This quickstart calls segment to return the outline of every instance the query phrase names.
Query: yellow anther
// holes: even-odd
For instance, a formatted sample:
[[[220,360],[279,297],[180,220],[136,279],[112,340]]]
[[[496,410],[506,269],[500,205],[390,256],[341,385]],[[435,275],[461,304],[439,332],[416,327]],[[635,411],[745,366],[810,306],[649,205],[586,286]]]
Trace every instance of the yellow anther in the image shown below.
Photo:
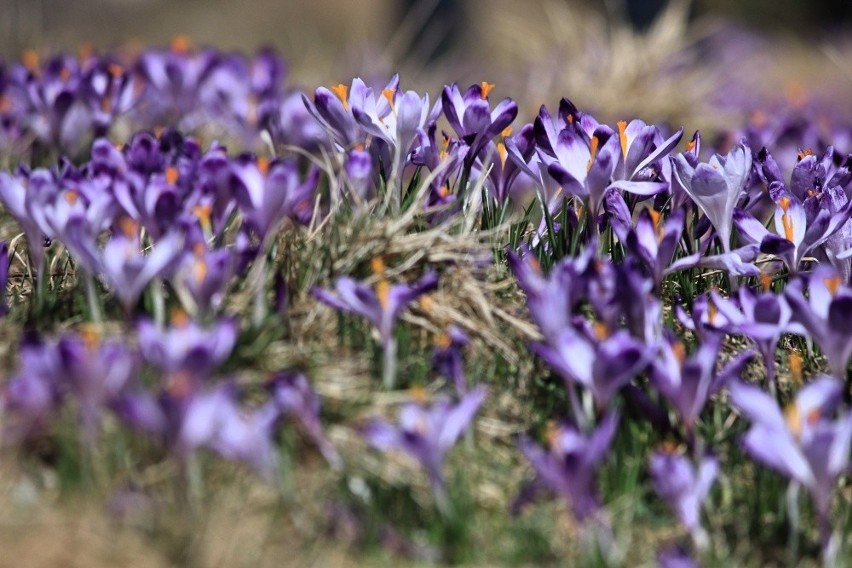
[[[138,223],[129,217],[124,216],[119,219],[118,224],[119,228],[124,235],[128,238],[134,238],[138,237],[139,227]]]
[[[451,347],[452,343],[452,339],[448,333],[442,333],[436,337],[435,341],[435,345],[439,348],[443,349],[447,349]]]
[[[814,155],[814,153],[812,149],[807,149],[797,152],[797,160],[801,160],[808,156]]]
[[[529,257],[527,263],[532,270],[538,274],[542,274],[542,270],[541,265],[538,259],[534,257]]]
[[[386,279],[381,279],[376,283],[375,287],[375,291],[380,304],[382,310],[387,310],[389,304],[390,296],[390,284]]]
[[[718,314],[718,309],[714,302],[713,303],[712,299],[708,301],[707,311],[708,321],[711,326],[715,326],[716,318]]]
[[[184,328],[188,326],[190,322],[190,318],[185,311],[179,308],[176,308],[172,310],[170,319],[172,327],[179,328]]]
[[[177,35],[172,38],[170,44],[170,48],[173,53],[180,54],[185,54],[189,52],[191,47],[191,42],[186,35]]]
[[[797,439],[801,436],[803,424],[801,415],[798,408],[795,403],[791,403],[785,408],[784,413],[785,421],[789,429],[794,436]]]
[[[385,273],[386,267],[384,260],[381,256],[377,256],[372,258],[370,262],[371,270],[375,275],[381,275]]]
[[[257,159],[256,164],[261,174],[266,175],[270,168],[270,160],[265,157],[261,157]]]
[[[387,88],[389,89],[383,89],[382,93],[383,97],[387,100],[388,104],[393,111],[394,107],[394,100],[396,92],[394,89]]]
[[[481,97],[483,100],[487,98],[493,89],[495,85],[494,84],[483,81],[480,86],[481,86]]]
[[[608,327],[605,323],[600,321],[596,321],[593,326],[593,329],[595,337],[598,341],[602,341],[606,339],[610,335],[610,331]]]
[[[444,185],[439,189],[439,193],[440,197],[444,198],[448,197],[452,193],[448,185]]]
[[[35,74],[39,72],[40,60],[38,52],[33,49],[27,49],[22,53],[21,57],[21,61],[25,68],[31,72]]]
[[[837,275],[823,279],[823,282],[826,288],[832,296],[836,296],[839,290],[842,281],[840,275]]]
[[[348,93],[349,87],[343,84],[338,84],[330,88],[330,90],[335,93],[342,103],[345,110],[349,110],[348,97]]]
[[[60,70],[59,75],[60,79],[63,83],[67,83],[71,77],[71,70],[67,68],[67,67],[63,65]]]
[[[750,119],[752,124],[757,127],[761,127],[767,124],[768,122],[766,115],[760,110],[755,110],[752,114]]]
[[[209,271],[209,268],[203,256],[197,254],[193,266],[193,274],[197,284],[201,284],[205,279]]]
[[[64,198],[69,205],[74,205],[77,201],[79,197],[77,191],[73,190],[69,190],[64,194]]]
[[[600,142],[599,138],[597,136],[593,136],[590,141],[590,157],[587,163],[587,173],[591,169],[597,154]]]
[[[166,181],[170,185],[176,184],[180,177],[180,173],[178,169],[173,166],[168,166],[164,172]]]
[[[506,161],[507,157],[507,151],[504,143],[500,141],[497,145],[497,150],[501,165],[505,166]]]
[[[687,354],[686,349],[682,342],[676,341],[672,346],[672,350],[674,355],[678,362],[682,364],[686,360]]]
[[[94,324],[88,323],[81,326],[79,334],[82,341],[86,349],[90,351],[94,350],[100,345],[101,335],[99,328]]]
[[[773,282],[773,279],[771,275],[767,273],[760,273],[759,279],[762,291],[766,292],[770,290]]]
[[[424,387],[420,386],[414,386],[409,389],[409,395],[412,400],[418,403],[423,404],[428,401],[428,393]]]
[[[648,208],[649,215],[651,219],[659,240],[661,240],[664,236],[664,231],[663,226],[661,222],[662,218],[662,214],[654,209],[652,208]]]
[[[687,142],[686,147],[686,152],[690,152],[694,150],[696,146],[696,142],[693,140],[691,140]]]
[[[112,63],[107,66],[107,71],[113,78],[117,78],[123,75],[124,71],[123,67],[118,64]]]
[[[659,452],[669,455],[673,455],[681,453],[682,448],[677,442],[670,440],[665,440],[659,447]]]
[[[783,210],[782,219],[782,223],[784,230],[786,240],[793,242],[794,238],[794,229],[792,217],[789,214],[789,208],[791,204],[791,201],[789,197],[783,197],[778,202],[779,207]]]
[[[628,124],[626,120],[621,120],[617,122],[617,126],[619,134],[619,139],[623,156],[626,160],[628,148],[628,142],[626,134],[626,128]]]
[[[202,227],[205,231],[209,230],[211,227],[212,205],[208,204],[204,205],[197,205],[192,208],[192,212],[198,219]]]
[[[800,352],[796,351],[791,351],[788,357],[788,361],[792,382],[798,385],[803,384],[804,368],[804,360]]]
[[[507,126],[501,133],[501,137],[505,138],[511,135],[513,131],[513,130],[512,126]]]

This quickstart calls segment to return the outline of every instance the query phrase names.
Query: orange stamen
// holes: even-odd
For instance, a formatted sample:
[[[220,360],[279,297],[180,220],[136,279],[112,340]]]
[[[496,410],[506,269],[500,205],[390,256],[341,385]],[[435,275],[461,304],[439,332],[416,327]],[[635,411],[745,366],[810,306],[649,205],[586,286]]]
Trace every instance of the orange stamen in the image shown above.
[[[587,173],[591,168],[593,164],[597,154],[600,141],[597,136],[593,136],[590,141],[590,158],[587,164]]]
[[[389,105],[392,110],[394,109],[394,99],[396,92],[394,89],[387,88],[389,89],[383,89],[382,94],[387,101]]]
[[[606,339],[610,334],[608,326],[604,322],[596,321],[593,326],[594,335],[598,341],[602,341]]]
[[[483,81],[480,86],[481,86],[481,97],[483,100],[487,98],[493,89],[495,85],[494,84]]]
[[[92,351],[97,348],[100,342],[101,336],[100,332],[97,326],[93,324],[85,324],[81,326],[79,334],[84,345],[87,350]]]
[[[790,197],[783,197],[778,202],[779,207],[785,212],[782,215],[782,223],[784,230],[786,239],[792,242],[794,239],[794,231],[793,222],[788,212],[791,202]]]
[[[497,150],[501,164],[501,165],[505,166],[506,161],[507,157],[507,151],[504,143],[500,141],[497,145]]]
[[[342,84],[338,84],[334,86],[329,89],[336,94],[342,103],[345,110],[349,111],[348,98],[348,86]]]
[[[111,112],[112,106],[112,99],[106,95],[105,97],[101,99],[100,106],[102,112],[107,113]]]
[[[832,296],[836,296],[839,290],[841,283],[841,279],[839,275],[837,275],[824,279],[823,282],[829,292]]]
[[[626,134],[627,121],[623,120],[617,121],[617,126],[619,134],[619,138],[623,157],[626,159],[627,155],[628,147],[628,142]]]
[[[695,141],[691,140],[687,142],[686,147],[686,152],[690,152],[694,150],[696,145]]]
[[[38,52],[33,49],[26,49],[22,54],[21,59],[22,63],[26,69],[35,74],[39,72],[40,58]]]
[[[170,47],[171,51],[177,54],[184,54],[188,53],[191,47],[191,43],[189,39],[186,35],[178,35],[173,37],[170,43]]]
[[[707,313],[708,317],[708,321],[711,325],[715,325],[715,321],[718,313],[718,309],[714,302],[711,299],[708,303],[708,308]]]
[[[197,254],[193,266],[193,274],[197,284],[201,284],[205,279],[209,271],[209,268],[207,264],[202,255]]]
[[[10,111],[12,106],[11,100],[8,96],[2,95],[4,96],[0,96],[0,112],[5,113]]]
[[[419,299],[418,303],[422,311],[427,312],[431,312],[434,306],[434,302],[430,295],[424,295]]]
[[[511,135],[513,131],[513,130],[512,126],[507,126],[501,133],[501,137],[505,138]]]
[[[170,185],[175,185],[179,179],[180,175],[179,170],[173,166],[168,166],[164,172],[166,181]]]
[[[682,342],[676,341],[672,346],[672,350],[674,354],[676,359],[682,364],[686,360],[687,354],[686,349]]]
[[[436,337],[435,341],[435,345],[439,348],[443,349],[447,349],[451,347],[452,343],[451,337],[446,333],[442,333]]]
[[[267,174],[270,168],[270,160],[265,157],[261,157],[257,159],[257,165],[258,169],[263,175]]]
[[[548,447],[553,448],[558,444],[560,436],[560,429],[553,420],[549,420],[546,424],[544,437]]]
[[[791,351],[788,357],[788,362],[793,383],[801,385],[803,382],[804,360],[801,354],[797,351]]]
[[[449,187],[450,186],[444,185],[439,189],[439,195],[443,198],[445,198],[451,194],[451,191]]]
[[[384,260],[380,255],[371,259],[370,264],[372,272],[376,275],[381,275],[385,273],[386,267]]]
[[[797,152],[797,161],[801,160],[808,156],[814,155],[814,153],[812,149],[807,149]]]
[[[175,308],[171,313],[171,321],[172,327],[179,328],[184,328],[188,326],[190,322],[189,317],[185,311],[179,308]]]
[[[794,437],[798,439],[801,435],[803,423],[799,410],[795,403],[791,403],[784,409],[784,415],[787,425]]]
[[[409,389],[409,395],[411,399],[418,403],[423,404],[428,401],[428,393],[424,387],[420,386],[414,386]]]
[[[167,383],[166,389],[169,394],[176,398],[184,398],[190,395],[192,391],[192,381],[190,375],[185,371],[179,371],[170,376]]]
[[[108,65],[107,70],[110,75],[115,78],[122,76],[124,72],[124,70],[122,66],[118,64],[113,63]]]
[[[808,413],[806,419],[808,425],[813,426],[820,420],[822,416],[819,408],[812,408]]]
[[[71,70],[64,66],[60,70],[59,74],[60,80],[63,82],[68,82],[68,81],[71,77]]]
[[[129,217],[125,216],[118,221],[119,228],[124,235],[128,238],[134,238],[138,236],[139,227],[138,223]]]
[[[69,205],[74,205],[77,201],[79,197],[78,193],[74,190],[69,190],[64,194],[64,198]]]
[[[759,277],[761,288],[764,292],[769,291],[773,282],[773,279],[771,275],[767,273],[761,273]]]
[[[376,283],[375,288],[376,294],[378,298],[382,310],[387,310],[389,304],[390,290],[390,284],[386,279],[382,279]]]

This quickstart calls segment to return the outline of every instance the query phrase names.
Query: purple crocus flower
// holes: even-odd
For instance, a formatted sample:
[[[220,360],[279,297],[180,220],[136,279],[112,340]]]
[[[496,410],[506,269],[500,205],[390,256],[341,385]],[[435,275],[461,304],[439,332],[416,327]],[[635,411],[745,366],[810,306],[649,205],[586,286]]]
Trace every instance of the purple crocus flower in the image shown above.
[[[732,378],[738,376],[754,354],[748,351],[740,354],[717,373],[716,366],[721,346],[721,338],[717,335],[707,335],[694,353],[688,357],[684,345],[670,333],[668,340],[660,342],[658,355],[651,367],[651,378],[658,390],[673,405],[681,419],[691,442],[694,435],[695,425],[710,396],[718,391]]]
[[[549,489],[566,500],[577,520],[582,522],[599,511],[600,505],[595,478],[596,471],[601,462],[606,458],[620,418],[617,412],[607,413],[594,431],[587,435],[568,425],[557,427],[548,433],[548,449],[542,448],[528,438],[523,438],[520,444],[521,450],[537,473],[532,485]]]
[[[641,264],[654,281],[655,289],[659,291],[665,276],[682,268],[692,265],[699,260],[698,255],[692,255],[673,262],[684,228],[685,210],[676,209],[663,219],[663,214],[651,208],[644,208],[639,212],[634,226],[631,222],[631,215],[620,193],[614,190],[608,190],[605,200],[605,206],[610,218],[610,224],[618,237],[625,247]]]
[[[350,277],[340,277],[335,284],[336,294],[316,288],[311,292],[315,297],[333,308],[360,315],[372,323],[379,333],[384,353],[384,384],[386,388],[392,388],[395,381],[396,345],[393,333],[396,321],[408,304],[423,295],[437,288],[438,280],[437,273],[429,272],[413,284],[403,284],[391,285],[383,275],[384,265],[379,258],[374,263],[374,271],[381,277],[374,288],[358,283]]]
[[[518,105],[509,98],[505,98],[491,109],[488,97],[495,85],[485,82],[471,86],[462,94],[457,84],[445,86],[442,93],[442,109],[455,134],[471,148],[463,160],[468,170],[485,146],[512,123],[518,112]]]
[[[828,550],[831,537],[830,514],[832,497],[839,476],[848,472],[852,439],[852,413],[847,413],[834,420],[828,419],[840,403],[844,387],[842,382],[834,378],[824,376],[815,380],[800,390],[791,404],[783,411],[772,398],[758,388],[736,381],[729,386],[732,403],[753,423],[743,439],[744,448],[756,460],[779,472],[807,489],[813,499],[818,519],[824,554]]]
[[[842,285],[842,278],[831,267],[820,265],[812,272],[807,280],[808,284],[808,294],[806,299],[802,287],[803,279],[796,280],[789,284],[785,290],[785,297],[792,310],[792,319],[801,325],[820,347],[827,360],[832,374],[838,378],[845,378],[849,360],[852,355],[852,291],[849,287]]]
[[[283,415],[292,414],[298,421],[325,458],[334,467],[339,469],[342,465],[342,461],[337,451],[323,433],[320,421],[320,399],[304,374],[299,372],[280,372],[272,376],[266,384],[267,389],[270,393],[271,399]]]
[[[730,251],[733,211],[744,189],[751,171],[752,156],[750,148],[742,142],[733,147],[726,156],[714,155],[708,163],[700,163],[695,167],[683,153],[673,157],[674,173],[685,190],[699,207],[715,229],[725,253]]]
[[[700,459],[697,468],[685,455],[665,449],[654,453],[650,459],[650,471],[655,492],[662,498],[675,513],[683,526],[690,534],[697,546],[702,547],[707,545],[707,536],[700,524],[700,510],[718,473],[718,462],[715,457],[707,456]]]
[[[633,338],[623,329],[610,334],[605,324],[600,324],[595,327],[595,338],[568,326],[560,332],[558,336],[548,343],[534,343],[530,345],[531,350],[544,360],[565,380],[568,387],[575,383],[581,385],[590,391],[599,408],[605,408],[612,397],[638,373],[642,370],[649,361],[650,357],[644,343]]]
[[[25,233],[34,269],[38,270],[44,259],[44,248],[55,235],[46,219],[44,205],[55,196],[59,189],[53,175],[46,170],[37,170],[30,172],[20,170],[15,176],[0,171],[0,198],[6,210],[14,217]]]
[[[758,221],[742,210],[734,210],[734,220],[742,237],[746,242],[759,244],[761,252],[777,255],[782,260],[791,274],[796,274],[804,257],[828,241],[846,225],[852,212],[852,202],[845,201],[840,207],[819,207],[814,214],[809,216],[803,203],[779,182],[773,182],[769,187],[769,194],[776,203],[774,219],[776,234],[771,233]],[[812,207],[811,203],[806,200],[807,206]]]
[[[222,320],[205,329],[181,312],[176,312],[170,328],[162,329],[150,320],[143,320],[138,324],[139,346],[145,360],[167,374],[184,373],[193,377],[204,378],[230,356],[236,341],[238,331],[236,322],[232,320]]]
[[[746,287],[741,287],[735,299],[726,298],[714,291],[709,292],[713,307],[721,316],[718,328],[730,333],[738,333],[753,340],[764,361],[767,371],[767,382],[771,392],[775,394],[775,353],[778,342],[784,333],[797,333],[804,336],[806,330],[792,321],[792,311],[785,296],[766,291],[757,293]],[[771,277],[763,275],[764,281],[771,281]]]
[[[486,396],[486,389],[480,386],[474,389],[455,404],[445,398],[438,399],[428,406],[415,402],[406,403],[400,410],[398,427],[382,419],[374,419],[365,426],[363,433],[365,438],[372,446],[381,451],[400,450],[412,456],[424,467],[432,485],[438,505],[443,511],[447,512],[447,498],[442,469],[445,455],[469,425]]]
[[[149,255],[144,255],[136,229],[132,222],[126,219],[123,224],[125,231],[114,234],[106,244],[102,252],[101,269],[104,277],[120,300],[126,312],[129,313],[147,285],[154,279],[162,275],[170,269],[182,251],[182,237],[176,233],[170,233],[158,241]]]
[[[234,387],[230,384],[225,384],[211,390],[197,392],[190,396],[181,420],[176,441],[178,454],[185,460],[197,449],[210,448],[226,459],[243,462],[268,481],[273,481],[278,467],[278,459],[273,437],[274,427],[281,411],[271,401],[256,409],[250,410],[241,407],[237,401]]]
[[[439,374],[453,383],[460,397],[467,393],[468,389],[464,371],[464,364],[463,351],[468,345],[470,340],[463,330],[452,324],[446,332],[438,337],[432,357],[432,366]]]
[[[247,223],[257,232],[261,239],[266,239],[286,217],[306,225],[310,220],[313,210],[314,193],[319,179],[319,170],[314,169],[302,180],[297,163],[292,160],[277,160],[273,162],[263,159],[255,160],[248,157],[242,157],[232,161],[232,190],[238,205]]]

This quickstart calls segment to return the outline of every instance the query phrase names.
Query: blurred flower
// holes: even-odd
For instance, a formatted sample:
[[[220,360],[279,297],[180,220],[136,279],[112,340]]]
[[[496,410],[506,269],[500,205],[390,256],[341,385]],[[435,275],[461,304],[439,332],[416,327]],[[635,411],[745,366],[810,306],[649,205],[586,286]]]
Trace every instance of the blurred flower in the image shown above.
[[[521,450],[532,465],[536,473],[533,485],[547,488],[566,500],[577,520],[582,522],[599,510],[600,505],[595,477],[596,471],[601,462],[606,458],[620,418],[618,412],[610,412],[603,417],[596,429],[586,436],[570,425],[556,427],[548,432],[548,449],[542,448],[526,437],[521,440]]]
[[[700,519],[700,510],[718,473],[718,462],[715,457],[707,456],[701,458],[696,469],[692,462],[684,455],[664,449],[651,455],[649,467],[655,492],[664,500],[675,513],[683,526],[690,534],[693,540],[700,548],[708,545],[706,532],[702,529]]]
[[[439,507],[446,513],[448,505],[442,469],[445,455],[468,426],[486,396],[485,387],[477,387],[463,397],[456,405],[444,398],[439,399],[428,406],[415,402],[406,403],[400,410],[398,427],[384,420],[376,419],[369,422],[363,429],[363,436],[372,446],[381,451],[400,450],[410,455],[420,462],[429,477]]]
[[[820,377],[800,390],[791,404],[782,411],[774,400],[758,388],[734,381],[729,387],[732,404],[741,410],[753,424],[743,439],[743,446],[753,458],[784,475],[807,489],[814,500],[824,551],[828,546],[831,535],[831,527],[829,517],[833,493],[839,476],[848,472],[852,439],[852,412],[831,421],[830,417],[842,399],[843,383],[835,378]]]

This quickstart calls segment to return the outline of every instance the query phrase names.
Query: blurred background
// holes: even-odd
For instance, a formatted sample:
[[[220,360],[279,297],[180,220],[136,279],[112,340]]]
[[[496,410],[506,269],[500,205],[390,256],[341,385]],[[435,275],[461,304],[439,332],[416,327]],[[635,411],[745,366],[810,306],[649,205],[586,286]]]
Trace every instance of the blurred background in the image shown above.
[[[262,46],[272,46],[290,63],[289,85],[306,88],[349,81],[354,75],[383,84],[391,72],[401,72],[402,86],[437,94],[441,86],[455,80],[464,85],[485,80],[497,83],[496,95],[517,98],[524,118],[535,112],[540,104],[554,105],[562,95],[605,118],[633,116],[703,126],[733,110],[740,113],[778,104],[800,104],[812,100],[827,101],[839,114],[849,113],[852,71],[849,29],[852,18],[852,1],[824,0],[805,3],[797,0],[608,0],[597,3],[557,0],[251,0],[0,0],[0,53],[7,60],[17,59],[25,48],[35,48],[42,52],[75,51],[87,43],[101,50],[120,48],[132,52],[146,46],[164,46],[176,35],[186,35],[193,44],[251,52]]]

